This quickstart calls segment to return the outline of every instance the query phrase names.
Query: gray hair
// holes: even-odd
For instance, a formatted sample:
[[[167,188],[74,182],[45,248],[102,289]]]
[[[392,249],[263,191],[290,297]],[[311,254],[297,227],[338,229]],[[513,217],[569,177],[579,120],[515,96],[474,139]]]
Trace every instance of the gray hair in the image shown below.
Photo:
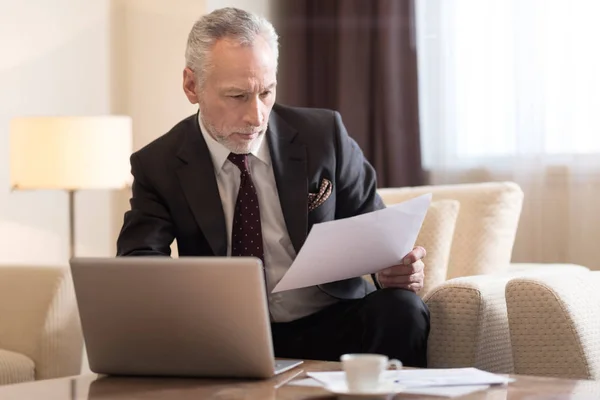
[[[262,36],[271,47],[277,61],[278,55],[278,36],[272,24],[264,18],[240,9],[230,7],[226,7],[214,11],[198,19],[189,33],[185,54],[186,66],[194,71],[200,87],[204,84],[205,76],[210,62],[209,57],[210,52],[216,41],[222,38],[233,38],[243,45],[251,46],[258,35]]]

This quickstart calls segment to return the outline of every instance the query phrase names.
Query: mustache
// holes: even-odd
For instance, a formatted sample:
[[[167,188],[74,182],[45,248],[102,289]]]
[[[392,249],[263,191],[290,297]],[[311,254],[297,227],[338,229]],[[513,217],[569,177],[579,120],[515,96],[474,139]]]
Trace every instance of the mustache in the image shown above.
[[[267,128],[267,126],[266,125],[258,128],[254,127],[250,127],[238,128],[231,129],[228,131],[243,134],[257,134],[265,132]]]

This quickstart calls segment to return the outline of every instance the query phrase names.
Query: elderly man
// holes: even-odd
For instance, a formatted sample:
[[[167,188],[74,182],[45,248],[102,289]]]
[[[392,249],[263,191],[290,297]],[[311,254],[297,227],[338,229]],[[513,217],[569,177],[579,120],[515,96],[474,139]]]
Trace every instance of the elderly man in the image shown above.
[[[170,255],[170,246],[176,238],[180,256],[255,256],[264,262],[266,283],[269,293],[289,268],[304,242],[313,224],[367,213],[385,207],[376,192],[376,174],[346,130],[338,113],[330,110],[297,108],[276,104],[278,37],[272,25],[263,18],[235,8],[223,8],[204,16],[197,21],[189,34],[183,78],[183,91],[190,102],[198,105],[198,113],[179,122],[168,132],[132,155],[133,194],[118,241],[118,255]],[[345,352],[375,352],[399,359],[406,365],[425,367],[429,320],[429,310],[416,293],[422,286],[425,249],[416,248],[401,261],[373,275],[376,287],[359,277],[342,281],[268,295],[275,353],[277,357],[336,360]],[[227,290],[228,282],[214,282]]]

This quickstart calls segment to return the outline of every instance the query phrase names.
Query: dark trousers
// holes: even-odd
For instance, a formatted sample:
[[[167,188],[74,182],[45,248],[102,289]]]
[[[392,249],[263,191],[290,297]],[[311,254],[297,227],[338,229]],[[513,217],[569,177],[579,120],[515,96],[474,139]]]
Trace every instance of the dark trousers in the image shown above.
[[[416,294],[405,290],[388,288],[373,292],[361,299],[341,301],[315,314],[287,323],[271,323],[275,357],[335,361],[339,361],[341,355],[347,353],[376,353],[400,360],[405,366],[420,367],[427,367],[427,343],[430,327],[429,309]]]

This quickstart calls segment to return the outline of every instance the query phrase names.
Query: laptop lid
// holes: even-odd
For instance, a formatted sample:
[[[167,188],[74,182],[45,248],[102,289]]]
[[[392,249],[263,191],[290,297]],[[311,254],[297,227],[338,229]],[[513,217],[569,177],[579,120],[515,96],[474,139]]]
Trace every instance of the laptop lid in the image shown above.
[[[219,377],[264,378],[274,375],[274,358],[262,263],[257,258],[229,257],[189,257],[173,259],[166,257],[120,257],[116,258],[75,258],[71,260],[71,268],[90,368],[94,373],[116,375]]]

